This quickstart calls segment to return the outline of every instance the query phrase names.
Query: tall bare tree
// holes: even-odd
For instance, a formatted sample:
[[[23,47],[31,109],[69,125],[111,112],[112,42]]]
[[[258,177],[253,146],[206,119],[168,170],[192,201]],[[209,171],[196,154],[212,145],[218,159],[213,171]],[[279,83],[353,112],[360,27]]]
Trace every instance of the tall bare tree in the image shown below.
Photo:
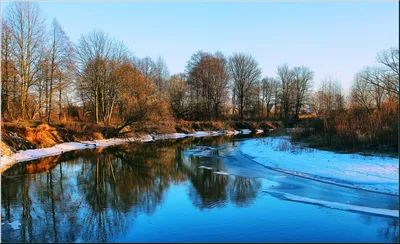
[[[294,118],[298,120],[300,110],[305,104],[309,100],[311,93],[311,83],[313,79],[314,74],[309,68],[304,66],[299,66],[301,67],[294,67],[292,70],[293,74],[294,92],[295,101],[294,110]]]
[[[156,59],[154,70],[155,68],[154,82],[158,89],[162,92],[164,88],[165,83],[169,78],[169,72],[167,64],[165,62],[161,56],[160,56]]]
[[[156,65],[154,61],[148,56],[138,60],[136,64],[136,66],[138,69],[143,75],[146,81],[155,83],[154,80],[156,79],[157,73]]]
[[[294,75],[287,64],[283,64],[283,65],[278,66],[277,71],[278,79],[281,86],[280,93],[281,108],[283,113],[284,118],[287,119],[293,107],[293,97],[292,95],[294,90],[294,86],[293,77]],[[281,115],[282,117],[282,112]]]
[[[42,18],[38,4],[33,2],[14,2],[5,10],[6,18],[12,37],[15,41],[15,46],[12,51],[12,54],[15,60],[18,74],[20,81],[20,116],[24,119],[28,117],[28,102],[30,89],[37,81],[39,69],[41,69],[40,64],[44,54],[44,50],[43,46],[45,38],[45,26],[44,19]]]
[[[271,105],[273,105],[273,101],[275,101],[275,106],[276,108],[277,100],[276,102],[278,95],[279,83],[275,78],[271,77],[266,77],[262,79],[261,86],[262,96],[262,100],[266,108],[266,115],[267,119],[269,118],[269,114],[271,110]]]
[[[237,96],[237,100],[239,107],[239,116],[242,121],[244,117],[243,112],[245,105],[245,100],[250,90],[252,84],[260,79],[261,70],[258,66],[258,62],[250,55],[241,53],[235,53],[229,60],[229,66],[231,77],[233,81],[234,89],[236,98]]]
[[[189,111],[190,107],[189,92],[189,88],[185,80],[185,74],[182,73],[174,75],[167,81],[165,85],[168,96],[168,100],[172,111],[176,118],[181,119],[186,117]]]
[[[112,118],[113,113],[122,91],[124,89],[121,81],[127,65],[132,65],[131,58],[131,54],[124,44],[113,39],[103,32],[95,31],[81,37],[76,48],[78,68],[77,70],[78,80],[77,86],[84,101],[91,109],[94,120],[97,124],[101,118],[103,122],[110,123]]]
[[[341,86],[339,81],[334,79],[330,77],[326,77],[322,82],[317,92],[313,95],[312,102],[312,106],[313,110],[317,113],[317,115],[323,118],[328,118],[332,117],[340,112],[344,110],[344,98]]]
[[[99,122],[101,107],[100,108],[102,93],[102,88],[104,88],[106,75],[106,63],[109,59],[111,55],[112,40],[104,32],[98,31],[94,31],[80,38],[76,47],[78,66],[77,74],[79,79],[78,86],[85,96],[85,100],[91,104],[92,110],[92,114],[96,123]]]
[[[211,79],[213,90],[212,102],[212,106],[214,111],[214,118],[219,119],[222,111],[226,104],[228,99],[229,79],[230,79],[228,62],[224,55],[220,52],[216,52],[214,56],[211,61],[211,67],[212,72]]]
[[[192,95],[193,101],[192,101],[194,110],[192,114],[195,119],[218,119],[227,99],[229,76],[226,58],[219,51],[215,54],[206,53],[201,51],[199,51],[193,54],[186,67],[187,72],[189,89]]]
[[[61,109],[61,96],[63,83],[63,79],[64,73],[68,72],[71,69],[73,53],[73,47],[68,37],[65,33],[61,26],[55,18],[52,23],[50,32],[51,38],[50,61],[50,69],[49,92],[47,122],[50,123],[51,117],[53,95],[58,89],[60,102],[59,105],[59,109]],[[56,78],[58,81],[58,87],[54,87]]]
[[[11,100],[16,100],[16,90],[17,86],[16,81],[16,69],[14,60],[12,56],[12,51],[14,48],[15,42],[13,41],[11,31],[6,21],[2,19],[1,47],[1,93],[1,104],[2,118],[4,119],[5,115],[10,116],[10,119],[14,119],[13,118],[14,113],[10,110],[10,106]]]

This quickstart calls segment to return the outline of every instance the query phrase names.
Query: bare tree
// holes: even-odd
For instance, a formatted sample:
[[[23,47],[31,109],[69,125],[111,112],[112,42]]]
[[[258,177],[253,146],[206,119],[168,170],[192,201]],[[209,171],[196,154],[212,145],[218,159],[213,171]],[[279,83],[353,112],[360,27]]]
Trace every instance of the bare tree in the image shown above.
[[[37,81],[38,73],[40,69],[40,62],[43,57],[43,46],[45,34],[45,26],[43,18],[41,16],[38,4],[33,2],[14,2],[5,10],[7,22],[9,26],[12,37],[15,41],[15,46],[12,51],[12,54],[15,60],[18,74],[20,81],[20,115],[25,119],[28,115],[28,101],[30,89]]]
[[[48,107],[47,122],[50,123],[52,107],[53,94],[58,90],[59,92],[59,101],[60,99],[59,107],[61,104],[61,95],[62,89],[63,73],[68,71],[66,70],[70,67],[72,63],[72,55],[73,49],[72,44],[67,36],[61,26],[56,19],[54,19],[51,26],[51,38],[50,61],[50,67],[49,94]],[[56,78],[58,81],[58,87],[54,87]],[[58,108],[61,110],[61,107]]]
[[[261,71],[258,66],[258,62],[250,55],[239,53],[235,53],[229,60],[229,65],[231,77],[233,81],[234,85],[234,93],[237,98],[238,103],[239,107],[239,115],[241,120],[243,120],[243,112],[245,105],[245,100],[247,95],[250,90],[252,84],[260,79]]]
[[[189,87],[189,91],[191,100],[190,103],[192,104],[191,119],[200,119],[200,117],[204,117],[205,104],[207,89],[208,86],[207,81],[203,77],[206,72],[202,70],[204,70],[204,65],[200,65],[205,57],[210,55],[202,51],[198,51],[192,55],[186,66],[187,82]]]
[[[4,119],[5,115],[10,116],[11,119],[15,116],[10,109],[10,103],[16,99],[16,90],[17,86],[15,76],[16,78],[16,68],[14,60],[12,56],[12,50],[14,49],[15,43],[12,37],[11,31],[6,21],[2,19],[1,47],[1,93],[1,104],[2,118]]]
[[[188,80],[189,90],[192,95],[192,99],[193,109],[192,114],[195,119],[219,119],[220,113],[227,100],[228,87],[229,77],[227,67],[227,62],[224,56],[220,53],[212,54],[199,51],[194,54],[188,62],[186,69]]]
[[[389,71],[383,67],[373,66],[375,67],[366,67],[358,74],[358,78],[363,80],[364,83],[368,83],[372,85],[372,86],[379,87],[384,90],[389,94],[397,98],[398,96],[399,83],[395,73]]]
[[[390,48],[387,50],[385,50],[379,53],[378,54],[376,60],[377,58],[378,63],[380,63],[384,65],[388,70],[389,71],[393,72],[395,80],[399,81],[399,48]]]
[[[248,92],[247,93],[246,98],[244,101],[244,109],[243,114],[246,116],[250,116],[250,118],[257,118],[261,117],[263,104],[262,99],[262,87],[261,81],[257,80],[258,81],[253,82],[250,87]]]
[[[78,70],[77,74],[79,79],[78,87],[85,95],[86,100],[88,100],[94,111],[94,119],[97,124],[101,115],[105,116],[105,101],[107,81],[108,63],[111,58],[114,45],[114,40],[108,37],[108,35],[99,31],[94,31],[80,38],[76,47],[78,66]]]
[[[321,85],[317,92],[313,95],[312,102],[312,106],[313,110],[317,113],[317,115],[323,118],[328,118],[332,117],[336,114],[344,109],[344,98],[339,80],[335,80],[330,77],[328,77],[323,80]]]
[[[360,107],[362,107],[368,110],[376,108],[378,110],[380,110],[385,99],[390,96],[391,92],[383,87],[386,85],[380,82],[379,79],[386,79],[384,78],[378,78],[386,75],[383,69],[379,67],[368,67],[357,73],[354,86],[352,90],[352,101]],[[381,83],[381,85],[377,84]]]
[[[169,71],[167,66],[165,62],[161,56],[160,56],[156,59],[154,70],[155,68],[154,82],[157,87],[160,90],[158,91],[163,91],[164,87],[164,83],[169,79]]]
[[[294,117],[296,119],[298,119],[300,110],[303,106],[309,99],[310,95],[311,83],[313,79],[314,73],[308,68],[304,66],[299,66],[301,67],[295,67],[292,69],[293,75],[294,91],[295,101],[294,110],[295,108]]]
[[[217,52],[214,56],[211,61],[212,65],[211,66],[211,81],[213,89],[212,88],[213,93],[212,98],[212,105],[214,112],[214,118],[219,120],[221,112],[227,101],[228,97],[229,79],[228,66],[228,62],[224,55],[220,52]]]
[[[176,118],[181,119],[185,117],[189,111],[190,107],[189,94],[188,92],[189,88],[185,80],[185,76],[182,72],[181,74],[173,75],[166,83],[166,88],[168,96],[169,103],[172,110]]]
[[[138,69],[143,75],[146,81],[150,82],[154,82],[156,78],[157,74],[156,64],[154,62],[150,57],[147,56],[142,59],[140,59],[138,60],[136,65]]]
[[[373,109],[374,105],[373,97],[371,95],[372,90],[371,92],[373,86],[370,84],[365,82],[361,75],[357,75],[355,81],[355,82],[351,90],[350,98],[350,102],[357,107],[362,108],[367,111]]]
[[[281,86],[280,93],[281,108],[283,113],[284,118],[287,119],[289,116],[289,114],[293,107],[293,97],[292,95],[294,90],[294,86],[293,77],[294,75],[287,64],[282,64],[284,65],[278,66],[277,71],[278,79]],[[282,112],[281,115],[282,117]]]
[[[273,101],[275,101],[275,106],[276,108],[278,93],[279,83],[275,78],[271,77],[266,77],[262,79],[261,89],[262,93],[262,100],[266,108],[266,115],[267,119],[269,118],[269,114],[271,111],[271,105],[273,105]]]

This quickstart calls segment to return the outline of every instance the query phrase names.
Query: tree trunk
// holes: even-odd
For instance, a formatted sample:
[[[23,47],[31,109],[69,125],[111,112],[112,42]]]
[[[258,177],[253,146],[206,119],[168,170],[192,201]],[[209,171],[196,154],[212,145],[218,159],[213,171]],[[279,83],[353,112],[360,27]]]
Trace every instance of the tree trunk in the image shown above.
[[[49,102],[48,108],[47,123],[50,124],[51,110],[52,97],[53,93],[52,95],[53,85],[53,72],[52,70],[51,74],[49,94],[49,99],[48,104]]]
[[[240,119],[243,120],[243,119],[244,115],[243,117],[244,102],[244,96],[242,95],[240,95],[240,112],[239,110]]]
[[[61,121],[62,107],[62,77],[60,73],[59,82],[59,117],[58,115],[59,121]]]
[[[46,103],[45,108],[45,114],[47,117],[48,111],[48,101],[49,97],[48,88],[48,70],[46,66],[45,70],[46,68],[45,75],[45,99]]]
[[[55,62],[56,54],[56,36],[54,31],[53,41],[52,52],[51,66],[50,83],[49,96],[50,94],[49,101],[49,108],[48,112],[47,123],[50,124],[52,99],[53,91],[54,72],[56,64]]]
[[[99,112],[98,97],[98,92],[99,94],[98,89],[99,91],[98,87],[96,87],[95,92],[95,100],[94,98],[95,102],[95,123],[98,124],[99,118]]]

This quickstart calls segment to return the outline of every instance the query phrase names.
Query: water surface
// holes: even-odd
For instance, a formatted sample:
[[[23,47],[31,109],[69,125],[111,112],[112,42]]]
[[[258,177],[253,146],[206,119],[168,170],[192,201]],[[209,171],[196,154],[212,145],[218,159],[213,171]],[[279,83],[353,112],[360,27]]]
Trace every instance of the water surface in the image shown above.
[[[236,151],[242,139],[235,137],[208,137],[204,138],[188,138],[73,152],[37,160],[28,164],[17,165],[5,172],[2,178],[1,239],[5,242],[86,242],[219,242],[247,241],[276,242],[334,242],[345,241],[368,242],[398,242],[398,218],[329,208],[323,206],[291,201],[264,191],[272,190],[310,198],[382,209],[398,209],[398,197],[352,189],[314,181],[269,170],[253,162]],[[197,146],[209,146],[220,149],[205,157],[197,157],[190,152]],[[226,172],[230,175],[217,174]]]

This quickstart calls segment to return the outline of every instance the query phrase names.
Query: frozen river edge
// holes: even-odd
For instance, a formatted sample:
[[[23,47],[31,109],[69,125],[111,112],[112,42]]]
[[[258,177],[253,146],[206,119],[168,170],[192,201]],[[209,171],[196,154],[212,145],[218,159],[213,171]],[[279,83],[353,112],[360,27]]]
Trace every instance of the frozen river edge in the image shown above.
[[[399,184],[398,178],[399,174],[399,163],[398,158],[387,157],[365,156],[357,154],[343,154],[308,148],[305,150],[296,145],[291,144],[289,137],[267,137],[269,138],[245,140],[240,146],[239,152],[254,162],[270,169],[281,172],[326,183],[352,188],[398,196]]]

